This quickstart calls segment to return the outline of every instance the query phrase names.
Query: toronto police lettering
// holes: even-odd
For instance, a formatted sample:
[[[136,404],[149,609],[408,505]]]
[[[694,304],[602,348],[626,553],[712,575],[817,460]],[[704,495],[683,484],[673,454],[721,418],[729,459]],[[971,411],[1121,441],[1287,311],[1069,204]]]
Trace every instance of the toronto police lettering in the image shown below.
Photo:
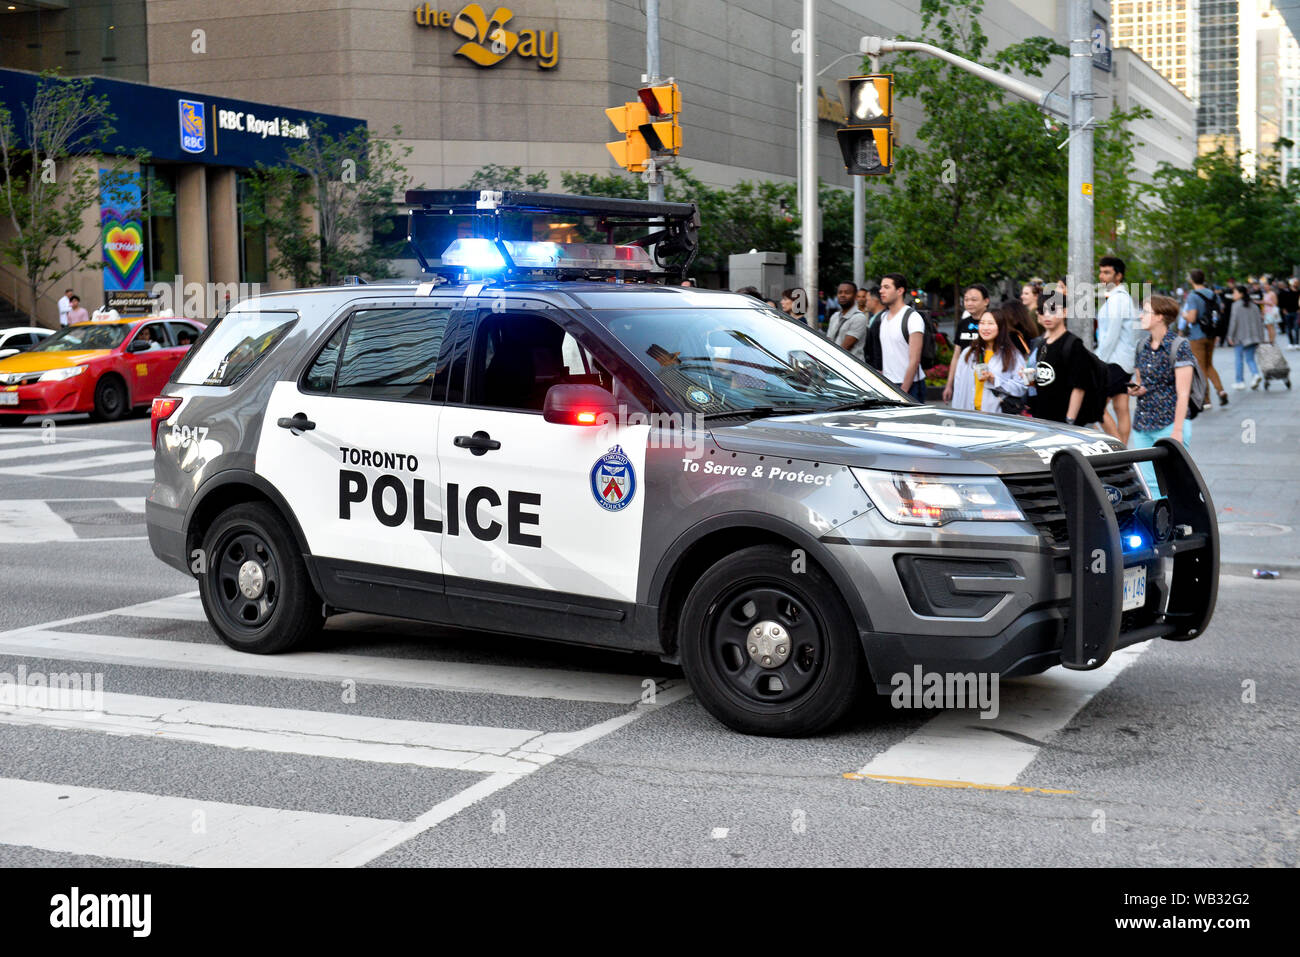
[[[339,469],[339,520],[353,521],[352,507],[369,499],[375,519],[384,526],[394,529],[409,523],[416,531],[459,536],[463,525],[470,535],[482,541],[495,541],[505,529],[508,544],[536,548],[542,548],[541,535],[526,532],[525,527],[540,527],[541,494],[512,490],[505,491],[505,524],[493,518],[493,510],[502,507],[502,495],[487,485],[473,487],[462,497],[459,483],[447,483],[444,490],[443,519],[429,518],[426,514],[425,480],[411,475],[409,495],[406,481],[394,471],[417,472],[419,459],[412,454],[341,447],[340,452],[343,463],[386,471],[371,482],[363,472],[351,469]]]

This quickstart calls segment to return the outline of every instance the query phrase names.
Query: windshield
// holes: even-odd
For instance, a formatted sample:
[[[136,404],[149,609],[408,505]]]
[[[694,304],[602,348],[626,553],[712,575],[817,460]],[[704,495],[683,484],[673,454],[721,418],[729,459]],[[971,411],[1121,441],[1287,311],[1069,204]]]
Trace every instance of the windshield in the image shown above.
[[[907,399],[873,371],[806,327],[760,308],[601,310],[594,313],[609,329],[685,407],[707,415],[752,410],[795,411],[823,411],[844,406],[879,403],[907,403]]]
[[[28,352],[60,352],[115,349],[124,341],[131,327],[127,324],[90,325],[83,324],[69,326],[54,334],[47,337]]]

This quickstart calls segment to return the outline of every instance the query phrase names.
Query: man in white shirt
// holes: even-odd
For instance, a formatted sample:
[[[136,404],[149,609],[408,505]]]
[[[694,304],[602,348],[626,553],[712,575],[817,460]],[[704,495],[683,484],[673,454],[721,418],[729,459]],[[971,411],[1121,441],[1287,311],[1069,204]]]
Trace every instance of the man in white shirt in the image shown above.
[[[67,289],[58,301],[58,306],[60,326],[67,326],[69,322],[68,315],[72,308],[70,298],[73,293],[73,289]]]
[[[1100,259],[1098,269],[1099,281],[1104,286],[1106,298],[1097,313],[1098,339],[1096,355],[1110,367],[1106,389],[1110,408],[1103,422],[1104,430],[1127,445],[1132,427],[1127,387],[1135,368],[1137,347],[1143,336],[1137,310],[1124,283],[1125,263],[1119,257],[1105,256]]]
[[[869,317],[858,308],[856,300],[858,291],[855,283],[846,281],[839,284],[837,291],[838,310],[829,317],[827,335],[829,339],[849,352],[860,361],[864,361],[864,343]]]
[[[872,357],[868,360],[887,379],[922,403],[925,397],[924,374],[920,367],[924,339],[925,321],[917,312],[909,307],[905,300],[907,285],[905,277],[900,274],[889,274],[881,279],[879,295],[885,310],[874,325],[871,340]]]

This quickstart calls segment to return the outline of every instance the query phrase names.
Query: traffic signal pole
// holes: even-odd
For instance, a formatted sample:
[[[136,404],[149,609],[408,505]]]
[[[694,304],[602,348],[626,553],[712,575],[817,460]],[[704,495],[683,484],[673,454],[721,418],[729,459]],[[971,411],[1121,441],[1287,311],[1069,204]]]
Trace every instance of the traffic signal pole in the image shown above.
[[[646,0],[646,29],[647,75],[642,81],[649,86],[658,86],[660,78],[659,0]],[[648,186],[648,200],[660,202],[664,201],[664,177],[662,169],[654,157],[650,157],[645,175]]]
[[[800,136],[802,145],[800,179],[803,185],[800,215],[802,247],[801,275],[807,303],[805,319],[810,326],[816,328],[820,298],[818,286],[818,246],[819,188],[817,170],[817,85],[815,61],[815,0],[803,0],[803,28],[802,111]]]
[[[859,51],[872,57],[887,52],[917,52],[936,57],[1002,88],[1069,122],[1068,219],[1067,283],[1070,287],[1068,328],[1093,349],[1094,338],[1091,296],[1078,294],[1091,289],[1094,281],[1093,252],[1094,217],[1093,196],[1094,155],[1091,25],[1091,0],[1070,0],[1070,95],[1067,99],[1029,83],[983,66],[927,43],[876,37],[862,37]]]

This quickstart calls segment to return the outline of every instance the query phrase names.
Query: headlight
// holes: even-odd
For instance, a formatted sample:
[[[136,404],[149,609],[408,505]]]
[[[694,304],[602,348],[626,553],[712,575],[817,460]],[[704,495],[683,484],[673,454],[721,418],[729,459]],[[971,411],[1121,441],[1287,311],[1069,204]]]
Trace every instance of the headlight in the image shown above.
[[[1025,517],[1001,480],[995,477],[945,476],[890,472],[855,468],[851,471],[884,518],[899,524],[934,526],[961,520],[990,521],[1024,521]]]
[[[38,382],[43,382],[62,381],[79,375],[86,371],[86,367],[82,365],[74,366],[51,370],[43,373],[39,376]]]

